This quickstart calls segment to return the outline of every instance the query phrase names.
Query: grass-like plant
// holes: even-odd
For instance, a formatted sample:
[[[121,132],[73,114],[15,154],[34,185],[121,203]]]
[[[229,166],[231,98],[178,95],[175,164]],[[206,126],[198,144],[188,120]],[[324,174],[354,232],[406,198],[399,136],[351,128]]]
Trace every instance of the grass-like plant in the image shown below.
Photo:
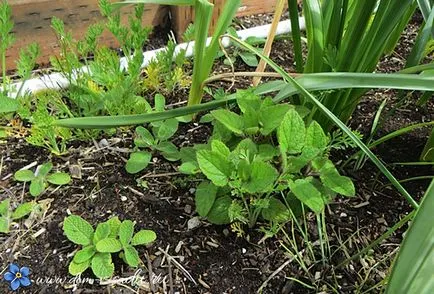
[[[213,5],[207,0],[126,0],[118,4],[137,4],[141,3],[166,5],[185,6],[193,6],[195,11],[194,26],[195,30],[194,61],[192,81],[192,85],[189,94],[188,105],[195,105],[201,102],[204,91],[204,82],[210,75],[214,62],[218,55],[220,38],[225,33],[237,11],[240,4],[241,0],[235,0],[227,1],[221,13],[209,44],[207,43],[209,31],[213,10]]]

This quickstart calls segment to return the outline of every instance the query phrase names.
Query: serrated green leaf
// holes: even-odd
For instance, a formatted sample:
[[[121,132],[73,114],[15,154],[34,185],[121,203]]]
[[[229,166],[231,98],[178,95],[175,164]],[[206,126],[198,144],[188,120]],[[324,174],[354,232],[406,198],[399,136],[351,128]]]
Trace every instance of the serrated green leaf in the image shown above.
[[[177,131],[179,122],[175,119],[170,119],[165,121],[159,126],[158,131],[156,134],[156,137],[161,141],[167,140],[168,139],[172,137],[176,132]]]
[[[198,164],[201,170],[209,180],[211,180],[215,185],[220,186],[224,186],[228,183],[228,178],[231,174],[231,166],[227,158],[220,154],[216,152],[205,150],[201,150],[197,152],[197,158]]]
[[[195,174],[199,172],[201,172],[200,171],[199,167],[195,161],[191,162],[186,162],[180,165],[178,169],[178,171],[184,174]]]
[[[230,151],[229,149],[222,141],[218,140],[212,140],[211,145],[211,149],[212,151],[220,154],[225,157],[227,157],[230,155]]]
[[[320,178],[322,182],[325,186],[329,188],[333,191],[342,195],[350,197],[355,196],[355,188],[353,183],[350,178],[343,176],[339,175],[335,170],[331,169],[327,170],[320,173]]]
[[[244,126],[242,117],[235,113],[225,109],[218,109],[220,110],[215,110],[211,112],[214,118],[218,121],[228,129],[234,133],[238,135],[242,135],[243,133]]]
[[[80,250],[76,252],[72,261],[72,262],[76,264],[80,264],[90,260],[96,252],[95,247],[92,245],[88,246],[87,246]]]
[[[310,208],[313,212],[318,213],[322,212],[325,206],[324,201],[320,192],[308,179],[299,179],[294,182],[290,182],[289,185],[291,191],[299,200]]]
[[[258,146],[258,151],[257,158],[264,161],[268,161],[273,159],[274,157],[279,156],[280,152],[279,152],[278,148],[275,147],[269,144],[263,144]]]
[[[134,144],[138,147],[144,148],[146,147],[150,147],[155,145],[155,140],[152,134],[145,128],[141,126],[140,126],[135,129],[136,134],[136,137],[134,141]]]
[[[109,237],[110,233],[110,225],[106,223],[101,223],[97,225],[94,235],[93,239],[93,243],[95,244],[99,242],[101,240]]]
[[[244,183],[242,187],[248,192],[253,194],[256,193],[267,192],[272,190],[274,184],[278,177],[278,173],[276,169],[268,163],[260,161],[254,161],[251,165],[251,171],[249,181]]]
[[[68,239],[74,243],[80,245],[86,246],[91,244],[93,235],[93,228],[89,223],[79,216],[75,215],[72,215],[65,218],[63,225],[63,230]]]
[[[156,240],[157,236],[155,232],[151,230],[140,230],[140,231],[136,233],[133,237],[131,241],[131,245],[135,246],[140,245],[146,245]]]
[[[132,246],[125,246],[124,249],[123,254],[124,252],[124,259],[127,264],[132,267],[136,267],[138,266],[140,262],[140,258],[138,253],[136,249]]]
[[[0,233],[8,233],[9,231],[9,218],[2,216],[0,216]]]
[[[322,128],[316,121],[313,121],[309,126],[306,131],[306,141],[305,146],[308,147],[312,147],[320,149],[325,149],[327,146],[329,141]]]
[[[134,229],[135,223],[130,220],[124,220],[121,224],[119,228],[119,239],[123,247],[129,244],[134,233]]]
[[[293,154],[300,153],[305,143],[306,128],[303,120],[298,113],[294,109],[290,109],[285,115],[278,129],[277,134],[280,147],[283,152],[287,152]]]
[[[0,203],[0,216],[5,216],[9,215],[10,203],[10,199],[6,199],[1,202]]]
[[[96,249],[98,252],[105,253],[114,253],[119,252],[122,248],[122,244],[117,239],[113,238],[107,238],[100,240],[96,245]]]
[[[262,103],[261,98],[257,95],[256,95],[252,89],[238,89],[236,93],[236,98],[238,106],[243,114],[249,111],[254,111],[259,109]]]
[[[262,212],[262,216],[265,220],[279,222],[279,223],[283,223],[289,220],[291,216],[289,211],[287,207],[279,200],[273,197],[274,198],[270,198],[269,202],[269,206],[266,208],[262,209],[261,214]]]
[[[261,133],[266,136],[272,133],[275,129],[279,127],[285,115],[289,110],[290,106],[286,104],[277,104],[279,105],[274,105],[266,107],[261,107],[259,114],[259,121],[262,126]]]
[[[36,204],[33,202],[25,202],[27,203],[20,204],[15,210],[12,214],[11,218],[14,220],[18,220],[31,213]]]
[[[232,203],[232,199],[228,196],[224,196],[216,199],[213,206],[212,207],[207,216],[208,221],[212,222],[211,223],[219,225],[228,224],[231,222],[230,219],[228,212],[230,207]]]
[[[76,276],[82,273],[88,269],[91,263],[91,260],[87,260],[86,262],[80,263],[79,264],[72,261],[69,265],[68,270],[71,275]]]
[[[59,172],[51,174],[47,177],[47,181],[52,184],[57,185],[64,185],[68,184],[71,180],[71,178],[69,174],[61,172]]]
[[[195,199],[196,210],[200,216],[204,217],[208,214],[212,207],[214,203],[217,196],[217,190],[218,190],[217,186],[216,186],[209,182],[204,181],[196,188]]]
[[[183,147],[181,148],[180,149],[180,158],[183,163],[188,162],[196,162],[196,149],[195,149],[192,147]]]
[[[112,238],[116,238],[118,235],[119,229],[121,222],[117,216],[111,218],[107,221],[105,222],[109,225],[110,231],[109,235],[108,237]]]
[[[109,253],[96,253],[92,259],[91,263],[91,267],[93,272],[98,278],[103,279],[109,278],[113,275],[114,271],[114,264],[112,263],[111,254]]]
[[[36,197],[42,194],[44,191],[46,187],[46,184],[44,180],[41,176],[39,176],[37,177],[31,181],[30,188],[30,194],[35,197]]]
[[[1,94],[0,95],[0,113],[8,113],[17,111],[19,108],[19,104],[18,100],[7,97]]]
[[[15,180],[23,182],[27,182],[32,181],[35,177],[34,173],[30,170],[18,170],[14,175]]]
[[[144,152],[137,152],[131,153],[130,157],[125,167],[127,172],[131,174],[135,174],[141,171],[146,168],[149,164],[151,160],[152,156],[151,153],[142,151]]]

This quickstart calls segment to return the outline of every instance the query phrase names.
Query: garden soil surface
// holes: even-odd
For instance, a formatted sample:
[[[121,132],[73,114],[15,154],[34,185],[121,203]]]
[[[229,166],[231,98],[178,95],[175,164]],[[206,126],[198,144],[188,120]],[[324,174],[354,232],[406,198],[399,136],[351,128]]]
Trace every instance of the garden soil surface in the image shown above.
[[[284,239],[282,233],[258,245],[263,235],[259,230],[245,230],[244,236],[237,236],[229,226],[214,226],[199,218],[194,209],[194,191],[199,179],[178,174],[176,163],[170,163],[158,156],[154,157],[151,166],[139,175],[133,176],[126,173],[124,165],[132,146],[132,131],[126,130],[115,135],[92,142],[76,142],[70,146],[68,155],[60,157],[52,156],[48,151],[31,146],[21,137],[5,139],[0,146],[0,201],[9,196],[14,204],[32,200],[27,187],[13,180],[13,173],[23,167],[36,162],[40,164],[52,160],[56,170],[70,172],[73,176],[72,184],[58,188],[50,188],[37,200],[42,201],[43,211],[24,222],[14,224],[9,235],[0,235],[0,274],[4,274],[11,262],[30,268],[33,284],[26,289],[20,289],[20,293],[166,293],[255,293],[262,287],[264,293],[353,293],[357,289],[371,293],[379,293],[379,283],[385,278],[402,240],[402,233],[408,228],[407,224],[380,245],[359,258],[340,267],[338,265],[380,236],[411,211],[411,207],[368,160],[361,169],[354,171],[354,162],[345,165],[342,172],[353,178],[357,189],[357,196],[351,199],[337,198],[327,209],[327,223],[329,238],[333,255],[326,264],[305,260],[313,276],[308,276],[296,261],[292,260],[281,245]],[[112,216],[137,221],[136,229],[153,229],[158,237],[154,244],[138,249],[143,263],[138,269],[127,268],[119,258],[115,258],[116,277],[100,285],[89,271],[74,281],[68,273],[68,265],[77,247],[64,236],[62,226],[63,219],[70,213],[80,215],[94,225]],[[418,93],[407,94],[404,104],[398,104],[397,91],[384,90],[367,92],[350,122],[350,127],[368,137],[375,114],[384,98],[388,100],[384,113],[398,105],[396,110],[384,123],[375,138],[414,123],[432,121],[434,114],[434,105],[432,101],[423,107],[416,106]],[[393,163],[417,161],[429,134],[427,129],[421,129],[379,145],[374,151],[389,167],[397,179],[402,180],[418,176],[433,176],[433,170],[428,167],[401,166]],[[378,70],[384,72],[393,72],[402,68],[416,36],[420,19],[415,18],[410,24],[393,54],[383,59]],[[210,133],[210,125],[191,123],[181,127],[176,136],[175,144],[182,146],[205,142]],[[274,46],[272,57],[289,70],[293,69],[290,41],[280,40]],[[429,182],[425,180],[416,180],[403,185],[419,201]],[[332,153],[333,160],[341,166],[357,149],[348,149]],[[233,85],[229,82],[214,83],[215,87],[223,86],[229,91],[248,86],[249,80]],[[319,254],[314,218],[309,217],[313,247]],[[176,103],[185,100],[186,93],[176,93],[169,102]],[[9,293],[8,283],[0,281],[0,293]],[[254,70],[237,61],[236,71]],[[215,72],[230,72],[230,68],[220,64]],[[124,278],[137,277],[136,286]],[[245,18],[244,23],[254,23],[256,18]]]

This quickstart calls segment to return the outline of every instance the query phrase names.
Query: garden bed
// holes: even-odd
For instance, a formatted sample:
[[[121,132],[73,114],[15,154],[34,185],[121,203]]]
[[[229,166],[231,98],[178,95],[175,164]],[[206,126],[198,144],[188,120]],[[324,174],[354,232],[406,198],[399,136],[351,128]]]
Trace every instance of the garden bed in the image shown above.
[[[369,161],[356,173],[347,165],[342,170],[355,181],[357,196],[351,199],[337,198],[327,209],[327,224],[332,249],[340,248],[327,264],[314,264],[310,272],[315,273],[316,283],[312,286],[297,263],[291,262],[280,244],[284,237],[279,235],[258,245],[263,235],[256,230],[246,230],[244,237],[238,237],[229,226],[215,226],[199,219],[194,210],[194,196],[197,178],[179,174],[175,165],[155,155],[150,165],[144,172],[135,176],[126,173],[124,166],[132,145],[133,133],[129,130],[93,142],[73,142],[65,156],[54,157],[47,151],[30,145],[19,137],[4,139],[0,146],[0,185],[2,198],[9,197],[18,203],[27,197],[22,184],[13,181],[13,172],[34,162],[41,163],[51,160],[56,169],[70,172],[73,179],[72,184],[47,191],[39,200],[46,201],[46,212],[33,220],[29,229],[22,224],[13,228],[9,235],[0,235],[0,257],[2,270],[11,262],[30,267],[34,283],[30,289],[22,289],[21,293],[85,293],[167,293],[171,291],[182,293],[254,293],[263,286],[263,293],[330,293],[334,291],[341,293],[352,293],[356,290],[378,293],[378,285],[386,276],[401,241],[406,226],[366,255],[339,268],[338,264],[375,240],[410,211],[410,206]],[[125,266],[120,259],[114,259],[117,277],[141,276],[143,283],[138,287],[113,278],[106,286],[86,281],[76,283],[68,273],[68,264],[75,247],[63,234],[62,221],[70,213],[80,215],[93,224],[103,221],[114,215],[137,222],[137,227],[155,230],[158,237],[154,245],[138,250],[144,262],[140,273]],[[375,153],[390,166],[395,176],[401,180],[418,176],[433,176],[431,167],[392,166],[397,161],[416,162],[426,142],[427,130],[421,129],[389,141],[375,149]],[[386,110],[394,107],[397,102],[397,91],[372,91],[365,95],[350,122],[351,127],[367,136],[379,105],[385,98],[389,99]],[[424,108],[416,106],[413,95],[402,108],[398,108],[381,130],[382,135],[410,124],[431,121],[434,113],[434,105],[431,101]],[[395,52],[380,63],[379,70],[391,73],[400,69],[408,52],[407,45],[413,42],[420,20],[415,19],[408,27]],[[210,125],[191,123],[182,126],[173,138],[177,147],[206,142],[210,134]],[[293,57],[287,53],[289,42],[284,40],[274,43],[272,57],[281,65],[293,64]],[[420,200],[429,181],[420,180],[404,184],[410,194]],[[331,154],[334,161],[342,164],[356,150],[349,149]],[[179,92],[167,97],[170,105],[184,100],[186,92]],[[253,70],[240,62],[236,62],[237,71],[249,71]],[[230,70],[220,62],[214,72],[226,72]],[[8,284],[0,283],[0,293],[8,293]],[[249,86],[247,82],[235,84],[234,89]],[[215,86],[231,87],[231,83],[219,82]],[[87,271],[81,278],[95,278]],[[316,220],[309,219],[313,227]],[[307,284],[304,288],[297,280]]]

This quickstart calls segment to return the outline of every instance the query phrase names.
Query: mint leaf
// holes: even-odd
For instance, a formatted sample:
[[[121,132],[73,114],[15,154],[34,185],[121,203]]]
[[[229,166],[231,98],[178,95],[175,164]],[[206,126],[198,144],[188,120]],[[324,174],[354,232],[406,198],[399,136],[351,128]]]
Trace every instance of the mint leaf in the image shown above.
[[[177,147],[173,143],[168,141],[164,141],[164,142],[159,143],[156,147],[157,150],[161,152],[164,158],[170,161],[178,161],[180,158],[180,154]]]
[[[200,216],[204,217],[208,214],[212,207],[215,201],[217,194],[217,190],[218,190],[217,186],[216,186],[209,182],[204,181],[196,188],[195,199],[196,210]]]
[[[205,150],[201,150],[197,152],[197,160],[200,168],[207,178],[212,181],[215,185],[220,186],[225,186],[228,182],[228,178],[231,174],[231,166],[229,162],[226,157],[217,152]]]
[[[112,238],[116,238],[118,236],[119,228],[121,224],[121,222],[117,216],[110,218],[107,222],[106,220],[106,225],[107,223],[110,229],[110,232],[108,237]]]
[[[37,177],[31,181],[30,188],[30,194],[35,197],[36,197],[43,193],[45,189],[46,185],[43,178],[40,176]]]
[[[251,53],[247,51],[241,51],[240,53],[239,51],[239,56],[240,56],[244,63],[251,67],[256,67],[258,64],[258,60],[255,54]]]
[[[100,240],[96,245],[96,249],[98,252],[105,253],[113,253],[118,252],[122,249],[122,245],[117,239],[113,238],[107,238]]]
[[[72,262],[76,264],[80,264],[90,260],[96,252],[95,247],[92,245],[85,247],[82,249],[76,252],[72,261]]]
[[[328,138],[325,134],[321,126],[315,121],[313,121],[309,126],[306,131],[306,140],[305,145],[308,147],[312,147],[320,149],[324,149],[327,147],[328,143]]]
[[[160,112],[164,111],[165,109],[165,105],[166,103],[165,98],[164,96],[160,94],[156,94],[154,98],[154,107],[155,111]]]
[[[8,233],[9,231],[9,218],[2,216],[0,216],[0,233]]]
[[[131,153],[130,157],[125,167],[127,172],[131,174],[135,174],[141,171],[146,168],[149,164],[151,160],[152,156],[151,153],[147,152],[133,152],[135,153]]]
[[[264,161],[269,161],[280,154],[278,148],[275,147],[269,144],[263,144],[258,146],[258,151],[257,158]]]
[[[173,136],[176,132],[178,128],[178,121],[175,119],[171,119],[164,121],[159,127],[156,136],[160,141],[163,141],[168,139]]]
[[[215,119],[225,126],[228,129],[234,133],[238,135],[242,135],[244,126],[242,117],[235,113],[225,109],[218,109],[220,110],[215,110],[211,112]]]
[[[155,145],[155,140],[152,134],[145,128],[141,126],[140,126],[135,129],[136,134],[136,138],[134,140],[134,142],[135,146],[143,148],[146,147],[150,147],[154,145]]]
[[[0,216],[5,216],[9,215],[10,203],[10,199],[6,199],[1,202],[0,203]]]
[[[138,266],[140,262],[140,258],[138,253],[136,249],[132,246],[129,245],[129,246],[124,247],[124,258],[127,264],[132,267],[136,267]]]
[[[305,143],[305,139],[306,131],[304,122],[296,110],[290,109],[285,115],[278,129],[277,133],[278,139],[282,152],[287,152],[293,154],[300,153]]]
[[[82,263],[76,263],[72,261],[69,265],[68,270],[71,275],[76,276],[82,273],[87,269],[89,268],[91,261],[92,260],[88,260]]]
[[[269,206],[266,208],[262,209],[261,214],[262,212],[262,216],[265,220],[279,222],[279,223],[283,223],[289,220],[291,215],[287,207],[279,200],[273,197],[269,199]]]
[[[93,239],[93,243],[95,244],[99,242],[99,241],[108,237],[110,233],[110,228],[109,224],[105,223],[101,223],[97,225]]]
[[[69,240],[76,244],[85,246],[91,244],[93,235],[93,228],[89,223],[79,216],[73,215],[65,217],[63,225],[63,230],[65,234]]]
[[[353,183],[350,178],[343,176],[339,175],[335,170],[331,169],[320,173],[320,178],[323,184],[330,189],[335,192],[345,196],[351,197],[355,196],[355,188]]]
[[[102,279],[109,278],[113,275],[114,271],[114,264],[112,263],[111,254],[109,253],[96,253],[92,259],[91,263],[91,267],[93,272],[98,278]]]
[[[191,162],[186,162],[180,165],[178,169],[179,171],[180,172],[184,174],[195,174],[199,172],[200,171],[198,166],[196,162],[195,161]]]
[[[44,177],[48,175],[48,173],[52,170],[53,166],[54,165],[50,162],[48,162],[39,166],[38,167],[36,171],[36,176]]]
[[[23,182],[27,182],[32,181],[35,177],[34,173],[30,170],[18,170],[14,175],[15,180]]]
[[[133,237],[131,241],[131,245],[135,246],[140,245],[146,245],[156,240],[157,236],[155,232],[151,230],[140,230],[140,231],[136,233]]]
[[[69,174],[61,172],[57,172],[57,173],[50,174],[47,178],[47,181],[52,184],[59,185],[64,185],[68,184],[71,180],[71,178]]]
[[[35,203],[33,202],[28,202],[19,205],[12,214],[11,218],[14,220],[16,220],[20,219],[29,214],[30,214],[35,206]]]
[[[274,184],[278,177],[278,173],[276,169],[268,163],[260,161],[254,161],[251,165],[251,170],[250,177],[249,181],[243,184],[243,188],[248,192],[253,194],[256,193],[267,192],[272,190]]]
[[[228,157],[230,154],[230,150],[222,141],[218,140],[212,140],[211,145],[211,149],[212,151],[220,154],[225,157]]]
[[[281,123],[285,115],[291,107],[286,104],[277,104],[279,105],[274,105],[266,107],[261,107],[259,114],[259,119],[261,126],[262,124],[261,134],[266,136],[272,133]]]
[[[209,213],[208,212],[207,218],[211,223],[219,225],[228,224],[231,222],[228,212],[229,209],[232,203],[232,199],[228,196],[224,196],[226,197],[221,197],[216,199]]]
[[[134,228],[135,224],[130,220],[126,220],[122,222],[119,228],[119,239],[123,247],[129,244],[134,233]]]
[[[325,206],[324,201],[320,192],[309,180],[309,178],[305,179],[299,179],[294,182],[289,182],[289,186],[292,192],[299,200],[310,208],[314,213],[319,213],[323,211]]]

